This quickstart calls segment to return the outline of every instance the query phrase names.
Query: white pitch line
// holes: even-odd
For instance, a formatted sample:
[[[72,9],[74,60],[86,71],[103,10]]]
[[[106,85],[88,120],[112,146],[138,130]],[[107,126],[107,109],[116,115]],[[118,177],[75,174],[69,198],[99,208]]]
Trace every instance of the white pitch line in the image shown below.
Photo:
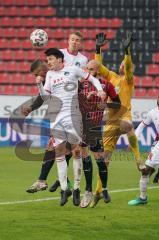
[[[21,204],[30,203],[37,202],[41,202],[46,201],[57,200],[61,198],[59,197],[50,197],[46,198],[37,199],[27,200],[14,201],[0,202],[0,205],[8,205]],[[136,191],[140,189],[138,188],[130,188],[128,189],[122,189],[110,190],[110,193],[120,193],[125,192]],[[159,189],[159,186],[151,186],[153,187],[148,187],[148,189]],[[83,195],[82,193],[81,196]]]

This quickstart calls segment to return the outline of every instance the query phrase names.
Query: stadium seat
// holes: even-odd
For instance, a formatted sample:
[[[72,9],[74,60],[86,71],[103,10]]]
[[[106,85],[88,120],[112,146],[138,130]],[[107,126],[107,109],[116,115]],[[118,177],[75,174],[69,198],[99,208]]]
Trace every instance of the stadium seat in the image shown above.
[[[116,31],[111,29],[109,29],[106,31],[107,35],[107,39],[114,39],[116,35]]]
[[[13,1],[11,0],[5,0],[3,3],[3,5],[9,7],[7,6],[12,6],[13,5]]]
[[[25,61],[24,62],[20,62],[18,66],[18,68],[19,72],[29,72],[30,70],[30,66],[29,62]]]
[[[51,0],[50,2],[51,6],[56,7],[60,7],[61,3],[61,1],[57,0]]]
[[[96,19],[92,18],[88,18],[86,22],[87,22],[87,27],[90,28],[96,28]]]
[[[153,78],[149,76],[143,76],[145,77],[141,77],[141,86],[144,87],[152,87],[153,85]]]
[[[150,98],[157,98],[159,95],[159,89],[155,88],[151,88],[153,89],[148,89],[147,96]]]
[[[32,61],[34,61],[36,58],[37,54],[35,50],[30,50],[32,51],[26,51],[26,56],[25,60]]]
[[[23,22],[22,23],[22,18],[18,17],[16,17],[12,19],[12,26],[15,27],[21,27]]]
[[[23,28],[19,28],[16,33],[17,38],[28,38],[29,37],[28,30],[29,29]]]
[[[4,28],[3,33],[5,38],[14,38],[16,35],[16,29],[12,27],[8,28]]]
[[[155,64],[149,64],[147,67],[147,71],[145,72],[149,75],[158,75],[159,73],[159,65]]]
[[[14,24],[12,24],[12,19],[8,17],[4,17],[2,18],[1,19],[1,26],[4,27],[10,27]]]
[[[70,7],[72,8],[68,7],[70,8],[66,9],[65,17],[74,18],[79,17],[78,11],[79,10],[74,7]]]
[[[28,86],[28,94],[32,96],[37,96],[39,93],[37,86]]]
[[[105,18],[100,18],[97,20],[97,24],[98,28],[108,28],[109,26],[109,19]]]
[[[24,6],[25,5],[24,0],[15,0],[15,3],[13,3],[17,6]],[[12,0],[12,2],[13,2],[13,1]]]
[[[53,28],[57,28],[59,25],[59,19],[55,17],[51,18],[48,20],[48,27]]]
[[[148,63],[151,63],[152,61],[152,53],[148,52],[143,52],[142,54],[141,52],[142,62],[146,64]]]
[[[32,7],[37,6],[37,0],[28,0],[27,2],[26,0],[26,5]]]
[[[141,64],[136,64],[135,67],[135,72],[134,70],[135,74],[136,75],[140,76],[145,75],[145,65],[144,65],[140,63]]]
[[[11,83],[14,84],[22,84],[23,82],[23,78],[24,78],[22,74],[18,73],[14,73],[16,74],[11,74],[10,79]]]
[[[134,92],[134,96],[138,98],[145,98],[146,94],[146,92],[145,88],[136,88]]]
[[[80,12],[79,17],[85,18],[86,19],[92,16],[90,14],[90,9],[86,7],[82,9],[80,9]]]
[[[112,18],[114,19],[110,19],[109,24],[111,29],[112,28],[118,28],[122,26],[122,20],[117,18]]]
[[[18,51],[14,51],[14,59],[18,61],[25,61],[26,59],[25,51],[21,50],[16,50]]]
[[[87,5],[89,8],[92,7],[97,7],[97,3],[98,4],[96,0],[87,0]]]
[[[84,48],[88,50],[89,51],[91,51],[95,49],[95,44],[94,40],[85,40],[84,43]]]
[[[86,24],[85,19],[81,18],[76,18],[76,20],[74,22],[73,26],[76,28],[81,28],[86,27]]]
[[[48,25],[47,22],[47,18],[41,17],[37,19],[36,24],[36,28],[39,27],[37,28],[42,28],[47,26]]]
[[[134,80],[133,78],[134,82],[135,87],[141,87],[141,78],[138,76],[134,76]]]
[[[22,6],[19,12],[19,16],[24,17],[29,17],[30,15],[30,8],[26,6]]]
[[[61,27],[68,28],[72,27],[72,19],[65,17],[67,18],[63,18],[59,20],[59,24]]]
[[[1,73],[0,76],[0,83],[9,83],[9,75],[6,73]]]
[[[94,8],[90,9],[91,13],[93,18],[99,19],[102,15],[102,9],[98,7],[99,8]]]
[[[65,38],[65,33],[63,29],[59,28],[58,28],[54,30],[53,35],[55,39],[58,39]]]
[[[13,6],[12,6],[8,8],[5,8],[5,15],[9,17],[17,17],[19,14],[19,9],[17,7]]]
[[[4,6],[0,6],[0,16],[2,17],[6,16],[5,13],[5,7]]]
[[[22,48],[25,49],[30,49],[34,47],[32,46],[31,43],[29,39],[23,39],[25,40],[21,40]]]
[[[8,72],[17,72],[18,67],[17,69],[17,63],[15,61],[11,61],[6,64],[8,65],[4,67],[6,68]]]
[[[153,8],[153,9],[157,7],[158,5],[158,0],[150,0],[152,1],[148,1],[148,6],[149,8]]]
[[[8,49],[9,50],[5,50],[1,52],[1,59],[4,61],[9,60],[13,60],[13,58],[12,51]]]
[[[4,94],[7,95],[15,95],[15,86],[13,85],[5,85],[4,88]]]
[[[38,5],[41,7],[45,7],[46,6],[47,7],[49,3],[48,4],[48,0],[40,0],[39,2],[38,0]],[[50,2],[50,1],[49,0],[49,2]]]
[[[23,23],[22,25],[23,27],[26,26],[24,27],[37,28],[35,27],[36,25],[36,19],[32,17],[28,17],[30,18],[23,18],[22,23]]]
[[[11,39],[13,40],[9,40],[9,47],[12,49],[17,49],[21,48],[21,41],[18,39]]]
[[[48,17],[53,17],[55,14],[55,9],[54,9],[51,7],[47,7],[43,9],[43,16]]]
[[[154,85],[155,87],[159,87],[159,77],[157,77],[159,76],[155,77],[154,81]]]
[[[153,57],[153,62],[155,63],[159,63],[159,53],[155,53]]]
[[[21,86],[17,86],[17,95],[28,95],[31,93],[28,93],[28,86],[24,85],[19,85]]]
[[[24,75],[24,83],[27,84],[35,84],[35,77],[31,74],[28,73]]]
[[[79,0],[81,1],[77,0],[74,0],[75,7],[78,8],[78,7],[82,8],[86,5],[86,1],[84,0]]]
[[[107,18],[113,18],[115,16],[114,12],[115,14],[115,10],[114,9],[109,7],[110,8],[105,8],[103,9],[103,13],[106,17]]]
[[[38,6],[35,7],[30,9],[31,11],[31,15],[35,17],[39,17],[43,16],[43,12],[44,12],[43,8],[42,8]]]

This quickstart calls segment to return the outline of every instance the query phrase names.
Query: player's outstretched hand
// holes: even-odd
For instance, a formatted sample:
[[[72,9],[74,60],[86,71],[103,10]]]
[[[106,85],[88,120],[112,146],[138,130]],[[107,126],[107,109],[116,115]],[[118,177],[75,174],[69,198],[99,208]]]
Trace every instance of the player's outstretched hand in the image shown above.
[[[36,79],[36,83],[39,84],[43,82],[44,78],[40,76],[37,76]]]
[[[131,31],[127,31],[126,34],[126,38],[125,38],[122,40],[124,48],[126,51],[128,48],[128,46],[129,48],[133,39],[133,33]]]
[[[105,35],[102,31],[102,33],[98,33],[96,36],[96,46],[97,46],[101,47],[105,45],[107,41],[106,34]]]
[[[32,111],[31,107],[23,107],[21,108],[21,112],[24,116],[28,116],[31,111]]]

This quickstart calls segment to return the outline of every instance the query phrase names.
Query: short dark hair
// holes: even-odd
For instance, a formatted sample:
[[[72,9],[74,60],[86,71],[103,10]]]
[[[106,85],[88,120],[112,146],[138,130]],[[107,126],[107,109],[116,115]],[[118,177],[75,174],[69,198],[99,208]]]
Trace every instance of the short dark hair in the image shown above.
[[[54,48],[50,48],[46,50],[45,53],[46,56],[51,56],[52,55],[56,57],[57,58],[61,58],[63,62],[64,57],[64,53],[63,55],[62,51],[58,50],[60,49]]]
[[[45,62],[43,60],[37,59],[34,61],[33,61],[30,67],[30,72],[32,72],[39,67],[39,66],[44,65]]]

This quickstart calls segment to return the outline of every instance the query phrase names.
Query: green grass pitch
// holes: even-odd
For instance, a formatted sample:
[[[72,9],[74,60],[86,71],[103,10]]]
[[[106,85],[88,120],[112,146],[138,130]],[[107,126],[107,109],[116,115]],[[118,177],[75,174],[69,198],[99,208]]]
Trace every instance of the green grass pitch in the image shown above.
[[[15,157],[14,148],[0,148],[0,236],[0,240],[88,240],[139,240],[147,240],[152,239],[154,240],[159,238],[159,229],[158,225],[159,213],[159,185],[154,185],[151,178],[149,186],[157,186],[156,188],[148,190],[149,196],[149,204],[142,206],[132,207],[128,206],[127,202],[138,195],[139,190],[133,190],[133,188],[138,188],[140,174],[137,170],[131,153],[117,152],[113,155],[113,160],[111,163],[109,171],[109,181],[108,185],[111,192],[112,203],[106,204],[101,200],[94,210],[90,208],[83,209],[73,206],[71,197],[68,203],[63,207],[59,207],[59,199],[45,199],[55,197],[60,197],[59,191],[50,194],[49,190],[32,194],[25,193],[25,189],[33,183],[38,178],[41,162],[22,161]],[[48,180],[49,187],[56,178],[56,164],[50,172]],[[93,185],[95,190],[96,175],[97,169],[96,164],[94,164],[94,172]],[[84,176],[82,176],[81,192],[84,193]],[[22,201],[44,199],[47,201],[39,201],[22,202]],[[70,164],[69,171],[69,175],[72,179],[72,167]],[[118,192],[112,190],[122,190]]]

